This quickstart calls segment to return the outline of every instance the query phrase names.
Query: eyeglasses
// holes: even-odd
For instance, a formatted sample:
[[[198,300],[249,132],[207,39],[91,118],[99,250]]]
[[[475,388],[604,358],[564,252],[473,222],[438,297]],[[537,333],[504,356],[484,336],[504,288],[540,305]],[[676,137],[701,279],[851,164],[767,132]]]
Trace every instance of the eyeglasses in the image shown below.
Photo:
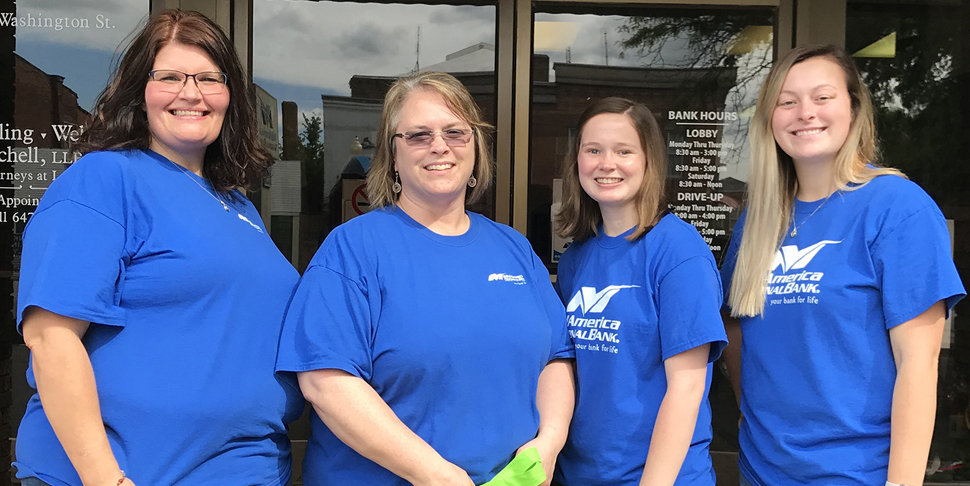
[[[180,92],[184,87],[189,77],[193,78],[197,87],[202,94],[210,95],[223,93],[226,88],[227,78],[227,74],[223,72],[214,71],[189,74],[175,70],[154,70],[149,72],[149,76],[152,81],[158,82],[161,90],[165,92],[176,93]]]
[[[472,130],[468,129],[451,128],[442,130],[439,132],[428,130],[414,132],[398,133],[391,136],[392,140],[399,137],[404,139],[405,143],[409,146],[416,147],[429,147],[439,133],[444,142],[450,147],[457,147],[464,146],[471,140]]]

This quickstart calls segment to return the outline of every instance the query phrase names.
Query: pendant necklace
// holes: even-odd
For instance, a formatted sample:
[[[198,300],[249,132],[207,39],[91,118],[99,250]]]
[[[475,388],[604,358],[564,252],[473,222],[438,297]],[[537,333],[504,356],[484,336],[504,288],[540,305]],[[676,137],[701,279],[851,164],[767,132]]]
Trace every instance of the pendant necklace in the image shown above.
[[[795,223],[795,205],[793,204],[791,213],[792,227],[790,234],[791,237],[795,237],[797,233],[797,230],[801,227],[818,212],[819,209],[827,203],[832,194],[829,194],[822,203],[815,208],[809,216],[802,221],[802,223],[796,226]]]
[[[190,175],[187,170],[180,165],[166,158],[173,165],[184,175],[197,185],[211,197],[221,204],[223,208],[226,212],[229,212],[229,207],[223,200],[218,197],[211,191],[198,182],[195,178]]]

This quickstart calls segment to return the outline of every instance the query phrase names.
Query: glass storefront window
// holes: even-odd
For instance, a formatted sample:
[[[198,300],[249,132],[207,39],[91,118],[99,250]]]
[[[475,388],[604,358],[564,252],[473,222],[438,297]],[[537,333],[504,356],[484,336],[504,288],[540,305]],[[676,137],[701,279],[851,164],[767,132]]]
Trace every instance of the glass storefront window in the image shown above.
[[[494,125],[496,108],[496,5],[371,4],[327,1],[313,2],[257,0],[254,4],[253,72],[262,110],[267,121],[278,112],[279,124],[266,127],[270,138],[281,135],[278,164],[273,173],[272,234],[283,251],[302,272],[329,229],[369,209],[362,181],[374,152],[383,98],[390,84],[399,77],[421,71],[435,70],[451,73],[461,80],[474,96],[486,120]],[[494,191],[470,209],[494,218]]]
[[[855,58],[872,94],[883,164],[898,168],[929,193],[940,206],[950,227],[956,265],[965,285],[970,279],[970,206],[966,198],[967,183],[970,179],[970,165],[965,157],[970,150],[970,96],[970,71],[968,67],[968,20],[970,1],[941,2],[851,1],[847,3],[846,26],[846,48]],[[927,484],[970,481],[970,324],[963,315],[968,304],[961,301],[947,322],[942,344],[939,372],[936,422],[925,478]]]
[[[668,142],[670,210],[696,226],[718,258],[728,242],[747,182],[747,130],[759,87],[773,60],[774,9],[700,9],[641,7],[636,8],[614,7],[580,8],[540,4],[535,11],[528,237],[536,250],[555,274],[555,263],[567,243],[554,235],[551,219],[559,203],[558,179],[561,162],[573,138],[580,113],[594,100],[610,96],[620,96],[646,103],[661,124]]]
[[[555,237],[552,219],[559,197],[560,163],[575,135],[578,116],[594,99],[621,95],[647,104],[658,118],[667,141],[670,210],[699,229],[719,260],[738,216],[749,176],[747,132],[758,90],[780,46],[776,8],[534,2],[529,141],[529,160],[527,237],[554,275],[558,256],[567,243]],[[260,204],[280,250],[302,271],[329,230],[369,208],[362,181],[373,152],[383,95],[394,78],[417,71],[440,70],[454,74],[471,90],[488,122],[497,123],[497,43],[522,41],[497,37],[498,1],[460,0],[454,4],[363,3],[342,1],[252,0],[252,67],[264,143],[280,158],[263,187],[269,194]],[[0,402],[10,398],[10,425],[0,424],[0,432],[13,437],[31,391],[23,378],[28,354],[13,324],[21,232],[46,186],[74,159],[67,147],[106,82],[117,47],[149,12],[149,0],[73,0],[69,2],[0,0],[0,84],[0,200],[0,305],[7,309],[1,332],[0,361],[12,357],[7,388],[0,388]],[[884,164],[899,168],[937,200],[950,224],[955,260],[965,283],[970,281],[970,206],[964,193],[970,176],[968,124],[970,113],[967,36],[970,1],[847,0],[845,45],[857,60],[873,94]],[[970,480],[970,321],[963,317],[970,304],[962,302],[948,321],[941,352],[936,427],[927,467],[926,484],[951,484]],[[711,391],[715,438],[711,449],[720,471],[737,456],[717,453],[737,450],[737,408],[725,373],[717,369]],[[292,425],[298,462],[309,424],[305,420]],[[495,218],[495,190],[471,209]]]

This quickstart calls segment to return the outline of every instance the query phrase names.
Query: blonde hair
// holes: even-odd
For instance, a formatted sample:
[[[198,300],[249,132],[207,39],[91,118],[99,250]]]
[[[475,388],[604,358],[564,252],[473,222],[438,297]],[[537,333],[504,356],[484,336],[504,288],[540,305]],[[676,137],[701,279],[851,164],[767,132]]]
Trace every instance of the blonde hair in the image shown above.
[[[839,191],[849,191],[857,189],[879,175],[904,175],[896,169],[878,167],[874,165],[878,159],[873,108],[870,95],[853,60],[841,47],[813,45],[793,49],[774,64],[760,91],[755,113],[749,129],[751,156],[751,170],[748,192],[747,214],[728,299],[733,316],[763,316],[767,288],[766,284],[771,265],[787,230],[797,188],[797,181],[792,158],[777,145],[772,132],[772,117],[786,77],[792,66],[809,59],[823,57],[837,64],[844,73],[851,104],[852,119],[846,139],[836,156],[834,178]]]
[[[374,157],[367,175],[367,194],[372,207],[382,207],[396,205],[399,195],[391,190],[395,181],[394,166],[394,143],[392,138],[400,119],[400,112],[409,95],[416,90],[423,90],[441,95],[447,105],[457,117],[468,123],[472,130],[475,147],[475,164],[472,175],[478,180],[476,186],[467,193],[466,204],[473,204],[487,191],[492,181],[493,168],[491,156],[489,152],[491,125],[483,121],[477,104],[464,86],[454,77],[446,73],[430,71],[399,79],[393,83],[385,97]]]
[[[582,241],[595,235],[602,222],[602,216],[598,204],[583,190],[579,181],[578,162],[583,129],[589,120],[600,114],[619,114],[627,116],[639,135],[639,141],[644,152],[646,166],[644,176],[636,197],[636,208],[639,221],[633,233],[626,238],[632,241],[641,236],[659,221],[666,209],[665,185],[668,162],[664,140],[658,124],[652,113],[645,105],[622,98],[612,97],[599,100],[585,110],[579,119],[577,134],[563,162],[563,197],[561,209],[556,216],[557,232],[561,237]]]

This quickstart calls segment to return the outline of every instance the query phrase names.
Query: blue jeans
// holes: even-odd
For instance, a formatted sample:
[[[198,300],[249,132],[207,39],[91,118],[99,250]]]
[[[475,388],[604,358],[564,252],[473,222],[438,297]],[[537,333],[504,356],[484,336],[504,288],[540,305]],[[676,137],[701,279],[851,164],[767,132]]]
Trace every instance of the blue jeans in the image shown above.
[[[50,486],[49,484],[35,477],[27,477],[29,478],[24,478],[20,480],[21,486]],[[292,476],[288,482],[287,481],[287,486],[292,486]]]
[[[49,484],[35,477],[27,477],[29,478],[24,478],[20,480],[21,486],[50,486]]]

